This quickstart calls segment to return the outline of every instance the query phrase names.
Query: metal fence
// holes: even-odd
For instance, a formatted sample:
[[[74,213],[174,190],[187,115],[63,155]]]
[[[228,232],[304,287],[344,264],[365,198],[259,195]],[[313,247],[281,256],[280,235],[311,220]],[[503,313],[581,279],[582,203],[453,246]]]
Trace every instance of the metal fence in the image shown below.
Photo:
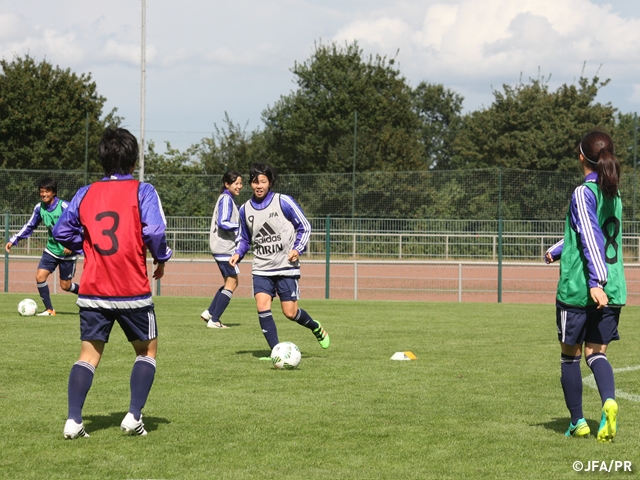
[[[308,249],[303,258],[303,273],[301,284],[305,298],[454,301],[553,302],[558,274],[556,265],[546,265],[541,261],[547,248],[562,238],[564,225],[563,221],[503,221],[502,235],[498,231],[498,222],[494,220],[414,220],[331,218],[310,218],[313,231]],[[210,217],[167,217],[167,237],[174,254],[161,283],[152,282],[155,294],[208,297],[219,287],[220,275],[209,251],[208,244]],[[12,249],[11,255],[5,255],[3,266],[7,271],[6,291],[34,292],[33,279],[38,260],[46,242],[46,231],[39,227],[31,237]],[[640,225],[636,222],[627,222],[624,227],[623,244],[630,304],[640,304]],[[241,282],[235,296],[251,297],[250,256],[241,263]],[[18,231],[30,215],[5,215],[5,232],[11,235]],[[78,261],[78,279],[82,269],[82,261]],[[58,291],[53,277],[52,291]]]

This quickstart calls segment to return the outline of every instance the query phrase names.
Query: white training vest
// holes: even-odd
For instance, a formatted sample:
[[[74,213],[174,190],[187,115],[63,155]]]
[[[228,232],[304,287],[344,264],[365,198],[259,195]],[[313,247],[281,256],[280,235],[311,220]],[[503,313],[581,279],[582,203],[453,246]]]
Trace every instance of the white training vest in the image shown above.
[[[221,261],[228,261],[234,253],[236,245],[236,232],[222,229],[218,227],[217,223],[220,201],[225,194],[221,194],[217,200],[214,208],[210,231],[210,249],[215,259]],[[232,199],[232,209],[230,221],[234,223],[238,223],[239,217],[238,209]]]
[[[294,245],[296,233],[294,226],[285,217],[280,204],[280,194],[275,193],[272,198],[270,204],[261,210],[254,209],[250,200],[245,203],[245,216],[247,228],[252,241],[252,248],[254,256],[252,271],[253,275],[270,276],[300,276],[299,261],[293,262],[288,262],[288,256]]]

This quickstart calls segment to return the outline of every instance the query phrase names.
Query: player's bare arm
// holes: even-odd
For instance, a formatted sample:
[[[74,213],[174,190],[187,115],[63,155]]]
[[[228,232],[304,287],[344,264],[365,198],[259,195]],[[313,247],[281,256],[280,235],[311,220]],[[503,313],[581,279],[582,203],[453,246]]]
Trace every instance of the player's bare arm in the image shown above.
[[[165,264],[164,262],[158,263],[158,262],[154,260],[154,264],[156,265],[156,268],[153,274],[153,278],[157,280],[162,278],[164,275],[164,270]]]

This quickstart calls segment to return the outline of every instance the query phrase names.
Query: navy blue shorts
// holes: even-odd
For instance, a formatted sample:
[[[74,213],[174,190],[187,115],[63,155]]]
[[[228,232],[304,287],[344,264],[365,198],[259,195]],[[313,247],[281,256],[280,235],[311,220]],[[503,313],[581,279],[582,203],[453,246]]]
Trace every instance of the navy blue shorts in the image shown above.
[[[126,310],[108,310],[104,309],[98,310],[94,309],[80,308],[80,320],[81,340],[85,341],[92,340],[98,340],[107,343],[113,326],[116,321],[119,323],[129,342],[136,340],[145,341],[153,339],[157,337],[157,325],[153,305],[138,309]]]
[[[556,319],[559,341],[568,345],[581,345],[585,342],[604,345],[608,345],[612,341],[620,339],[618,332],[618,327],[621,307],[610,307],[606,306],[601,309],[597,309],[595,305],[584,308],[563,306],[558,304],[556,306]]]
[[[52,274],[57,266],[59,269],[59,275],[61,280],[71,280],[75,274],[76,264],[76,259],[60,259],[53,256],[46,251],[44,251],[39,263],[38,269],[48,270]]]
[[[253,292],[254,296],[258,293],[265,293],[274,298],[277,294],[281,301],[296,301],[300,298],[299,281],[300,276],[263,276],[253,275]]]
[[[216,261],[219,269],[224,279],[230,277],[239,275],[240,271],[238,266],[231,266],[228,261]]]

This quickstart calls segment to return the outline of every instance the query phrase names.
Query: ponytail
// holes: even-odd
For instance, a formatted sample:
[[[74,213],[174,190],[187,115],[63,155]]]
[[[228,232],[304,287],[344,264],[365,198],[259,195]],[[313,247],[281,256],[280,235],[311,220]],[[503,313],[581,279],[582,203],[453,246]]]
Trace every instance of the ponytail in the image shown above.
[[[596,130],[591,132],[584,136],[579,145],[579,153],[590,163],[593,170],[597,172],[598,176],[597,184],[604,196],[608,198],[612,198],[619,195],[620,172],[620,164],[614,153],[614,146],[611,137],[605,132]]]
[[[612,152],[604,149],[599,154],[597,163],[595,169],[598,175],[598,185],[604,196],[608,198],[612,198],[619,195],[620,171],[620,166],[619,162]]]

